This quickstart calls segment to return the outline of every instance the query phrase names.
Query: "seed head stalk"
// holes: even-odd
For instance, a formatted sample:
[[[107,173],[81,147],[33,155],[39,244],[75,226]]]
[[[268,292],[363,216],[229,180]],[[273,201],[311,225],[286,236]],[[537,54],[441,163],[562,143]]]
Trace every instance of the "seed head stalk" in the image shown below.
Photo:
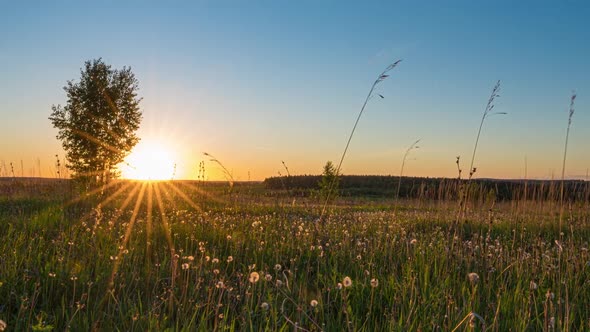
[[[568,122],[564,147],[564,152],[562,164],[561,180],[560,191],[560,214],[559,219],[560,241],[562,237],[562,224],[564,205],[564,191],[565,173],[567,152],[569,136],[571,126],[572,122],[572,118],[574,113],[574,104],[576,97],[576,93],[574,92],[571,97],[570,102]]]
[[[504,112],[498,112],[492,113],[494,106],[494,102],[495,98],[499,97],[498,93],[500,89],[500,81],[499,79],[493,89],[485,109],[481,120],[476,139],[473,151],[469,171],[470,169],[469,181],[471,179],[476,170],[473,166],[474,164],[477,149],[479,140],[484,122],[488,115],[503,114],[507,114]]]
[[[401,166],[399,179],[398,180],[398,185],[396,195],[396,200],[400,199],[399,198],[400,191],[402,178],[405,165],[405,163],[410,152],[415,149],[418,149],[419,147],[417,144],[419,143],[421,139],[418,139],[407,149],[404,155]]]
[[[376,86],[390,76],[387,73],[396,67],[402,60],[398,60],[391,64],[380,74],[371,87],[357,117],[351,132],[349,136],[345,147],[337,167],[336,170],[336,176],[331,182],[328,188],[328,192],[322,210],[319,220],[323,220],[324,215],[329,201],[330,201],[335,183],[340,174],[341,167],[349,147],[351,141],[355,131],[357,127],[361,117],[369,101],[373,95]],[[381,94],[379,97],[384,98]]]
[[[484,122],[487,117],[494,115],[504,115],[508,113],[502,112],[492,112],[495,106],[494,102],[496,98],[500,96],[499,94],[500,86],[500,81],[499,79],[493,88],[482,116],[475,142],[472,155],[469,171],[469,176],[468,178],[464,196],[464,202],[461,215],[466,211],[467,203],[469,197],[470,183],[477,169],[474,165],[477,148]]]

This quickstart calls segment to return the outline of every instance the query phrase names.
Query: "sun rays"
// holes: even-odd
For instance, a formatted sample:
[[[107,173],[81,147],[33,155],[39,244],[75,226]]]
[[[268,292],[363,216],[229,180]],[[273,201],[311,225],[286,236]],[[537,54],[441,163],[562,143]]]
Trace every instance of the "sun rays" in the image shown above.
[[[120,167],[123,178],[139,180],[169,180],[174,177],[176,169],[175,157],[172,149],[165,146],[159,142],[151,141],[141,141],[138,145],[125,160],[125,161]]]

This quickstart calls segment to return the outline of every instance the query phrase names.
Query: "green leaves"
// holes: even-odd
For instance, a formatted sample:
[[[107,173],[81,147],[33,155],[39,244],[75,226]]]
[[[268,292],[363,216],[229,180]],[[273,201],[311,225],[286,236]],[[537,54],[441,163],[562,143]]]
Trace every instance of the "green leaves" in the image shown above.
[[[64,87],[67,97],[66,106],[52,106],[52,112],[49,118],[55,128],[59,130],[57,138],[62,141],[62,145],[66,153],[67,164],[77,178],[85,179],[87,183],[103,183],[116,176],[115,169],[117,165],[123,161],[126,156],[139,140],[135,133],[139,127],[142,117],[139,105],[141,98],[137,97],[138,81],[128,66],[120,70],[113,69],[100,59],[85,62],[79,81],[68,81]]]

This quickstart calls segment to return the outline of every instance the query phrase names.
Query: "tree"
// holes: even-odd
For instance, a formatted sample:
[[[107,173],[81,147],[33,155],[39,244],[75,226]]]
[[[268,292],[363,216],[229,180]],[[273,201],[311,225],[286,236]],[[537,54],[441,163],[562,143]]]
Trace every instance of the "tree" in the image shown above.
[[[139,141],[136,132],[139,127],[142,117],[139,105],[141,98],[137,97],[138,81],[128,66],[120,70],[113,69],[100,59],[85,62],[85,66],[81,70],[80,82],[68,81],[64,89],[67,95],[67,102],[65,106],[53,105],[50,119],[54,127],[59,130],[57,138],[62,141],[62,145],[66,153],[66,165],[73,173],[74,177],[81,180],[87,185],[94,185],[107,182],[112,178],[118,176],[117,165],[123,161],[130,151]]]
[[[320,197],[327,200],[330,200],[337,196],[338,196],[339,178],[336,169],[334,165],[331,161],[327,161],[323,168],[322,177],[319,183],[320,192]]]

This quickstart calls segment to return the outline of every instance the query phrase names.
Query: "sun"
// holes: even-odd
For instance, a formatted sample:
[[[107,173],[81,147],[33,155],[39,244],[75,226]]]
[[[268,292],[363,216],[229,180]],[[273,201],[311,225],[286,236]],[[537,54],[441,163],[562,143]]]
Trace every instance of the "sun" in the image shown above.
[[[142,141],[135,147],[131,153],[119,167],[123,178],[139,180],[169,180],[173,178],[175,171],[175,159],[172,150],[157,142]]]

